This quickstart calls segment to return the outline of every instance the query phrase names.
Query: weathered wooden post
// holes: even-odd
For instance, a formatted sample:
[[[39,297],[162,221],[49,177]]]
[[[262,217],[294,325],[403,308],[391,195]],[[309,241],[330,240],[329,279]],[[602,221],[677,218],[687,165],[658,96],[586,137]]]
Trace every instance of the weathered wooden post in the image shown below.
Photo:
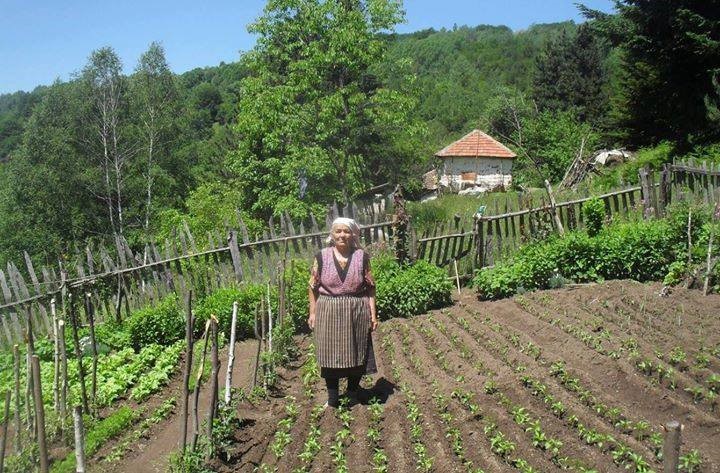
[[[409,218],[406,212],[405,205],[405,201],[402,192],[402,187],[398,184],[396,187],[393,198],[394,206],[394,211],[392,219],[393,239],[393,246],[396,260],[399,264],[403,264],[409,261],[408,229],[409,225]]]
[[[86,469],[85,466],[84,439],[83,412],[81,406],[75,406],[73,410],[74,431],[76,466],[76,473],[85,473]]]
[[[271,354],[273,351],[272,343],[273,331],[273,317],[271,304],[270,293],[270,283],[268,280],[267,287],[267,305],[268,313],[267,311],[268,317],[268,350]]]
[[[68,372],[67,353],[65,338],[65,321],[61,319],[62,320],[58,320],[58,326],[60,365],[60,374],[59,413],[61,430],[65,430],[65,421],[67,413]]]
[[[39,357],[33,354],[32,359],[33,385],[35,414],[40,462],[40,469],[41,473],[47,473],[49,469],[48,453],[47,449],[45,428],[44,409],[41,386],[41,378]]]
[[[91,394],[93,406],[96,405],[97,381],[97,370],[98,356],[96,339],[95,335],[94,312],[94,308],[92,304],[90,293],[85,293],[85,310],[87,319],[88,319],[90,331],[90,338],[92,357]]]
[[[191,446],[191,451],[195,451],[199,435],[199,429],[200,427],[198,409],[200,386],[205,364],[209,337],[210,332],[209,331],[211,321],[214,317],[212,314],[206,323],[204,334],[203,333],[204,342],[201,360],[198,368],[195,386],[193,396],[193,436]]]
[[[206,461],[209,461],[213,453],[213,421],[216,416],[218,400],[218,381],[220,365],[218,351],[218,328],[217,319],[211,316],[211,325],[210,323],[212,341],[211,362],[210,398],[208,409],[207,429],[208,449],[206,455]]]
[[[34,353],[34,342],[32,326],[32,320],[28,310],[27,327],[26,335],[27,341],[26,366],[26,389],[25,393],[27,422],[27,427],[33,436],[36,432],[35,420],[32,407],[33,401],[33,387],[32,364],[31,358]]]
[[[2,438],[0,442],[0,473],[3,473],[4,469],[4,462],[7,439],[8,426],[9,422],[11,397],[11,391],[7,389],[5,396],[4,415],[2,429]],[[16,432],[16,437],[20,433]]]
[[[180,445],[181,451],[184,455],[187,444],[187,434],[189,403],[189,384],[192,366],[193,356],[193,341],[194,321],[191,308],[192,296],[192,291],[188,291],[185,302],[186,308],[186,347],[185,366],[183,376],[183,383],[182,414],[182,419]]]
[[[639,174],[644,208],[644,216],[646,219],[652,217],[655,213],[655,209],[653,203],[654,190],[651,182],[648,168],[644,167],[639,170]]]
[[[660,215],[663,216],[665,215],[665,210],[671,201],[671,197],[672,173],[670,167],[671,165],[667,163],[663,165],[663,170],[662,170],[658,204]]]
[[[254,332],[255,336],[258,341],[256,354],[255,361],[254,373],[253,378],[253,389],[257,384],[257,376],[259,367],[259,363],[262,341],[261,334],[259,333],[258,324],[259,311],[257,305],[255,309],[254,326]]]
[[[551,212],[558,232],[561,236],[565,234],[564,227],[561,219],[557,211],[555,197],[551,186],[547,178],[544,182],[549,198],[550,202]]]
[[[55,298],[51,298],[50,304],[52,320],[54,345],[53,384],[53,406],[55,413],[59,412],[59,390],[60,370],[58,328],[58,321]]]
[[[229,351],[228,358],[227,373],[226,377],[224,401],[225,405],[229,405],[231,400],[232,374],[234,365],[235,355],[236,331],[238,304],[237,300],[233,304],[230,333],[230,342],[228,350]]]
[[[666,473],[677,473],[679,465],[679,457],[681,438],[682,425],[677,421],[669,421],[663,426],[666,433],[663,446],[663,471]]]
[[[79,323],[75,306],[75,298],[72,293],[68,293],[69,305],[69,313],[71,321],[75,354],[78,362],[78,373],[81,391],[81,395],[83,412],[89,415],[90,413],[85,382],[85,373],[82,354],[79,341],[78,327]]]

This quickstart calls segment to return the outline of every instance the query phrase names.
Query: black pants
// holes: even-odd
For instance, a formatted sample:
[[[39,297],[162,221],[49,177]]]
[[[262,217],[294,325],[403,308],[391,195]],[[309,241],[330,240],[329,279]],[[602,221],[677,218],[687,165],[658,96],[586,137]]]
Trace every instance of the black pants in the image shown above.
[[[361,376],[352,376],[348,378],[348,383],[347,387],[348,391],[358,391],[359,387]],[[327,377],[329,378],[325,378],[327,390],[335,389],[333,390],[339,390],[339,378],[335,377],[333,378]]]

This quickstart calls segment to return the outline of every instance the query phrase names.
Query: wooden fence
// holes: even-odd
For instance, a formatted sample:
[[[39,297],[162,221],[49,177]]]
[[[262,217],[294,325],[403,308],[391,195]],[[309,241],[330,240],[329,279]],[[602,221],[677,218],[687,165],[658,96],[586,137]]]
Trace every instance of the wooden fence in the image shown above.
[[[153,303],[172,293],[183,295],[190,289],[201,295],[240,281],[265,281],[277,279],[277,267],[283,259],[310,258],[324,243],[332,219],[338,216],[350,216],[361,222],[363,243],[367,244],[389,244],[393,235],[392,222],[387,213],[391,206],[388,200],[375,205],[362,206],[331,207],[322,225],[313,219],[306,222],[294,222],[286,215],[268,223],[268,231],[253,237],[240,217],[234,225],[227,223],[225,236],[216,231],[208,233],[201,243],[185,224],[177,230],[175,237],[161,245],[151,241],[140,251],[134,251],[122,236],[115,237],[114,248],[88,246],[75,254],[70,261],[36,271],[31,258],[25,252],[23,270],[10,261],[0,273],[0,345],[11,345],[23,340],[29,320],[39,335],[51,333],[50,302],[55,298],[62,308],[67,291],[90,293],[99,321],[122,317],[133,310]],[[582,204],[592,197],[585,197],[554,204],[545,203],[512,212],[495,209],[495,214],[453,219],[449,222],[441,222],[420,235],[410,232],[411,256],[447,268],[452,276],[456,267],[459,275],[467,277],[477,269],[496,264],[511,255],[524,243],[546,237],[557,231],[557,220],[567,231],[583,227]],[[604,202],[609,218],[634,214],[641,216],[661,215],[670,200],[683,200],[688,192],[704,196],[706,202],[719,201],[720,169],[712,165],[688,162],[666,165],[657,182],[654,174],[640,170],[641,185],[596,196]]]
[[[49,314],[51,301],[55,299],[62,310],[68,291],[78,294],[89,293],[96,311],[96,322],[121,318],[136,309],[154,303],[173,292],[181,297],[191,289],[199,296],[240,281],[261,282],[278,278],[278,267],[283,259],[308,258],[324,246],[331,220],[338,216],[351,216],[361,224],[363,244],[386,244],[392,236],[392,225],[386,213],[389,207],[388,201],[384,200],[371,206],[361,207],[354,205],[343,207],[331,206],[322,225],[312,218],[307,222],[294,222],[285,214],[277,222],[270,220],[267,231],[260,235],[251,236],[241,217],[232,227],[226,223],[226,237],[217,231],[211,232],[201,242],[185,224],[177,230],[173,239],[166,240],[162,245],[150,241],[141,251],[134,251],[123,236],[115,236],[114,248],[88,246],[69,260],[73,263],[61,262],[55,267],[44,267],[38,272],[28,254],[24,254],[24,266],[22,270],[12,262],[8,262],[6,271],[0,270],[0,347],[24,341],[29,321],[36,335],[52,334],[52,322]]]

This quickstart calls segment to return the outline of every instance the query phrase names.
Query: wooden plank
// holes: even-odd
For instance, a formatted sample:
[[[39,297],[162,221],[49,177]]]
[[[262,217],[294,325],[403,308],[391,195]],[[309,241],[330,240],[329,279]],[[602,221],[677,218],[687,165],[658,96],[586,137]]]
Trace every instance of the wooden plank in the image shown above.
[[[31,279],[34,289],[35,295],[40,295],[42,292],[38,278],[35,272],[33,264],[29,255],[27,251],[23,251],[23,253],[28,273]]]
[[[87,266],[90,273],[91,274],[95,274],[96,270],[95,269],[94,258],[91,250],[89,246],[86,246],[85,249]]]
[[[119,235],[115,235],[114,239],[115,241],[116,249],[119,263],[121,268],[123,269],[127,268],[127,261],[124,249],[120,239]]]
[[[13,297],[8,285],[6,277],[4,272],[0,268],[0,285],[2,288],[2,293],[4,301],[4,304],[9,304],[15,301],[14,297]]]
[[[193,253],[198,253],[198,249],[194,238],[191,232],[186,220],[183,220],[183,228]]]

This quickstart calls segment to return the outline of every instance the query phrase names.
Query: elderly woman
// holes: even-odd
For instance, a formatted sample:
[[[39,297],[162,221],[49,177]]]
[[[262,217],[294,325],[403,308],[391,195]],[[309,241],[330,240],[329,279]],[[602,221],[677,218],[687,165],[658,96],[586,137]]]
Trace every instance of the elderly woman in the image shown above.
[[[378,324],[375,300],[375,284],[371,275],[369,255],[359,245],[360,230],[358,225],[353,219],[339,218],[333,222],[328,240],[329,246],[316,254],[311,273],[309,293],[309,327],[314,330],[317,359],[322,375],[326,382],[328,399],[327,406],[339,407],[339,378],[348,378],[346,396],[353,402],[357,402],[359,385],[362,375],[376,373],[376,368],[371,336]]]

